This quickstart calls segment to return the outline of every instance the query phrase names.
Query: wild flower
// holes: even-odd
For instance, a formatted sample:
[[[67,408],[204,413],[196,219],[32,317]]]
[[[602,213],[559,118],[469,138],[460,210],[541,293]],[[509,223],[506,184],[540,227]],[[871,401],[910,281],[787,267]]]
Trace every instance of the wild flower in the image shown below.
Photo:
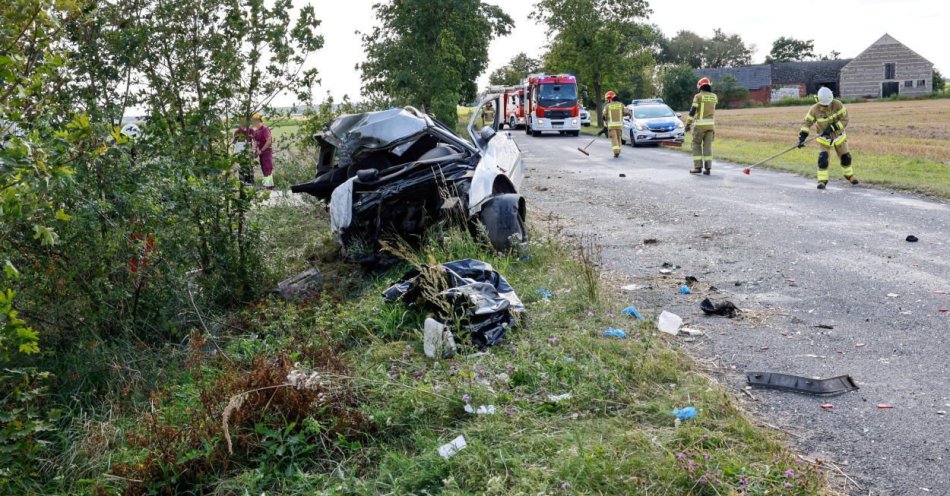
[[[463,402],[467,404],[471,401],[471,396],[468,394],[464,394],[461,399],[462,399]]]

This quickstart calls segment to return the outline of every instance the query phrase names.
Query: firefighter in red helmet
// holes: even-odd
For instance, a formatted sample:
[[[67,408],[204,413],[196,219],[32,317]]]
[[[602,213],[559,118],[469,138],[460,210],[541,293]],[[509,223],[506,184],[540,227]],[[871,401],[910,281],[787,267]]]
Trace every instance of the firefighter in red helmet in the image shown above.
[[[685,129],[688,133],[692,128],[692,142],[693,168],[690,172],[694,174],[702,173],[706,175],[710,175],[712,162],[712,144],[715,136],[714,125],[714,112],[719,99],[712,91],[710,79],[704,76],[697,83],[698,92],[694,97],[686,123]]]
[[[622,130],[624,107],[621,102],[616,101],[616,95],[614,91],[608,91],[605,95],[606,102],[602,114],[611,142],[612,149],[614,157],[619,157],[621,150],[623,128]]]

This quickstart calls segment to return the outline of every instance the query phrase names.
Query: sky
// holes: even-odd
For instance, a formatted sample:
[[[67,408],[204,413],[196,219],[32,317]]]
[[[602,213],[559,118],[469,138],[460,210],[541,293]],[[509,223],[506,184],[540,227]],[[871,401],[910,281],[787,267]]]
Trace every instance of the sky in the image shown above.
[[[740,35],[747,43],[755,46],[753,63],[763,62],[775,39],[782,36],[814,40],[816,53],[840,52],[842,58],[853,58],[886,32],[932,62],[946,76],[950,76],[950,51],[946,33],[950,28],[950,2],[934,0],[869,0],[801,1],[677,0],[650,0],[651,13],[647,21],[658,26],[665,35],[670,36],[681,30],[691,30],[704,37],[711,36],[715,28]],[[346,95],[359,100],[361,81],[355,65],[364,60],[359,32],[370,32],[376,21],[372,5],[380,0],[310,0],[323,24],[317,29],[325,38],[324,48],[310,56],[310,63],[319,69],[322,83],[315,91],[316,100],[322,100],[327,93],[338,100]],[[479,87],[486,86],[489,72],[506,64],[514,54],[523,51],[534,58],[544,52],[547,40],[545,27],[527,19],[535,0],[483,0],[502,7],[516,22],[511,35],[490,42],[488,68],[479,80]],[[278,105],[294,103],[286,100]]]

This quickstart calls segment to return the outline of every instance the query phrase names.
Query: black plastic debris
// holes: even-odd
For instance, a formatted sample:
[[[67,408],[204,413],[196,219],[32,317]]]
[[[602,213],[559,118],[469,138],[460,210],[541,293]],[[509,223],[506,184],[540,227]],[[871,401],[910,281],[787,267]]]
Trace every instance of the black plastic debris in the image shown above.
[[[918,242],[919,240],[916,236],[912,235],[908,235],[906,238],[906,241],[909,242]]]
[[[859,389],[858,385],[849,375],[845,375],[824,379],[815,379],[779,373],[763,372],[747,372],[747,381],[750,386],[790,391],[821,396],[829,396]]]
[[[690,275],[686,275],[688,276],[685,276],[685,280],[686,284],[691,286],[692,284],[697,283],[699,282],[698,278],[694,276]]]
[[[323,280],[322,275],[316,268],[310,268],[296,275],[281,281],[276,288],[271,291],[288,301],[293,301],[303,299],[317,294],[321,289]]]
[[[730,301],[726,301],[718,303],[713,303],[708,297],[699,304],[703,312],[708,315],[717,315],[731,318],[735,317],[742,311]]]
[[[439,321],[453,327],[459,326],[470,334],[473,343],[480,347],[492,346],[502,339],[507,331],[515,324],[517,315],[524,311],[524,305],[506,279],[493,269],[490,264],[475,259],[465,259],[432,266],[426,266],[410,271],[398,282],[383,292],[383,296],[390,301],[402,301],[407,304],[419,306],[434,312]]]

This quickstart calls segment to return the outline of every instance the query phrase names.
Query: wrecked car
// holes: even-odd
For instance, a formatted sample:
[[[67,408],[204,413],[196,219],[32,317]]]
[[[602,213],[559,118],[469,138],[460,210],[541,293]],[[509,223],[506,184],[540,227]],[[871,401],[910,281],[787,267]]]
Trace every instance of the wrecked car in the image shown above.
[[[308,193],[328,203],[331,220],[331,228],[338,243],[345,247],[358,246],[377,249],[381,238],[391,234],[411,241],[420,239],[427,228],[437,223],[460,219],[473,228],[479,223],[483,225],[493,246],[502,251],[527,240],[525,200],[517,193],[524,177],[524,166],[520,150],[507,133],[497,133],[498,123],[493,122],[476,132],[473,126],[487,103],[498,105],[499,95],[489,95],[480,102],[472,116],[467,129],[472,141],[468,142],[436,119],[412,107],[340,116],[315,138],[320,148],[316,180],[291,187],[293,193]]]

